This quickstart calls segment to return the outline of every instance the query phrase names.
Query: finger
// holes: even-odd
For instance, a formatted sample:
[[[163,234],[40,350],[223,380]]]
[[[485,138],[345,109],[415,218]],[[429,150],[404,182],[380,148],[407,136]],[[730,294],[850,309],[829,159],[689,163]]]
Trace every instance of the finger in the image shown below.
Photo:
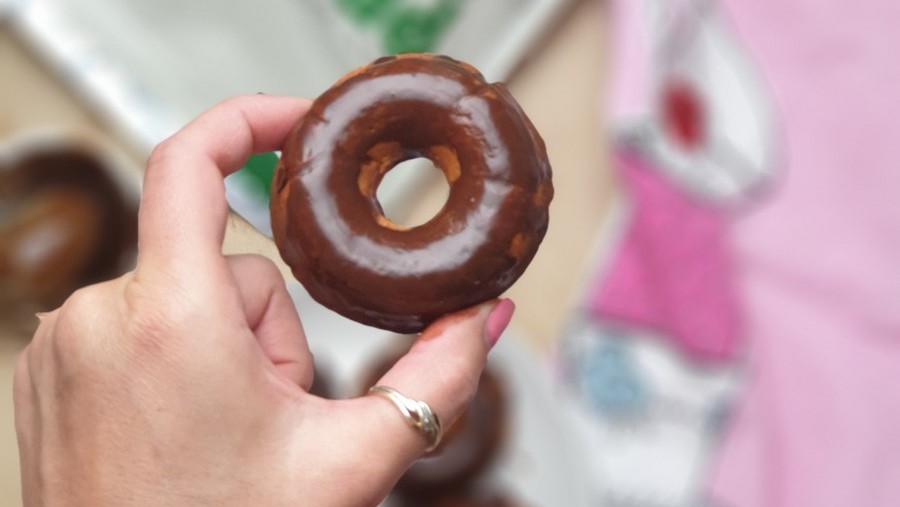
[[[252,153],[279,149],[293,126],[308,109],[309,102],[303,99],[258,95],[233,98],[214,106],[157,147],[148,161],[139,216],[139,265],[157,263],[171,264],[177,258],[189,276],[193,268],[207,266],[209,262],[218,262],[226,224],[227,210],[223,178],[238,169]]]
[[[22,355],[22,360],[28,361],[25,369],[28,373],[31,381],[31,385],[35,387],[40,386],[41,376],[46,369],[54,367],[51,362],[52,342],[60,312],[59,308],[49,312],[42,312],[35,315],[41,321],[31,340]]]
[[[240,294],[247,322],[257,339],[264,353],[268,357],[283,376],[308,391],[312,384],[314,372],[313,359],[296,309],[286,289],[283,278],[275,265],[267,258],[257,255],[237,255],[227,257],[227,261]]]
[[[29,369],[29,346],[21,353],[16,362],[13,381],[13,392],[14,422],[20,450],[24,455],[26,450],[31,450],[32,432],[37,430],[35,415],[36,403],[34,396],[34,387]]]
[[[29,357],[30,345],[22,353],[17,360],[13,383],[14,387],[13,397],[14,419],[19,455],[23,501],[28,506],[37,499],[31,498],[37,487],[36,462],[38,451],[35,446],[35,442],[39,437],[41,428],[37,413],[37,402],[29,368]]]
[[[50,385],[49,377],[53,375],[53,365],[49,360],[50,342],[54,334],[60,309],[37,314],[40,323],[30,342],[17,359],[13,382],[14,420],[23,474],[23,491],[29,491],[24,486],[33,487],[33,463],[37,450],[35,446],[41,430],[41,421],[48,411],[46,406],[42,409],[42,402],[46,405],[48,401],[40,396]]]
[[[442,421],[444,428],[448,428],[464,411],[474,397],[480,377],[486,364],[487,354],[507,325],[515,308],[510,300],[490,302],[444,317],[425,330],[407,354],[400,359],[379,381],[379,385],[391,387],[408,397],[426,402]],[[424,436],[411,426],[389,400],[375,396],[367,396],[354,401],[364,405],[368,417],[360,419],[370,426],[367,435],[377,435],[377,439],[370,436],[363,445],[372,457],[387,465],[386,473],[402,474],[412,462],[424,452],[428,444]]]

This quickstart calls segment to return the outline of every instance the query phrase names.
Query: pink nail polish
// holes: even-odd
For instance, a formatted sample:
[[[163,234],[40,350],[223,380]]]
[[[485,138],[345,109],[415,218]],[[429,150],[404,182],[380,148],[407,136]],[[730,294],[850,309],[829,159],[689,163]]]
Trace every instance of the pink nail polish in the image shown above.
[[[515,304],[509,299],[501,299],[497,305],[492,310],[487,319],[485,327],[485,335],[486,343],[489,349],[494,346],[508,325],[512,317],[515,310]]]

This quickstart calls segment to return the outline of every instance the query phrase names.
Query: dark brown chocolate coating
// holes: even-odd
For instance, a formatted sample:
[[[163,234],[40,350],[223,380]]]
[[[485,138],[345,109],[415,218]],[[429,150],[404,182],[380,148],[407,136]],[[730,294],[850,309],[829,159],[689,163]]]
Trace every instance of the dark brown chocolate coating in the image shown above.
[[[402,333],[418,332],[440,316],[499,296],[521,275],[533,257],[548,227],[548,207],[553,194],[551,171],[543,141],[503,84],[488,84],[473,67],[443,56],[413,54],[381,59],[346,76],[318,98],[287,140],[274,179],[271,211],[274,236],[282,256],[313,298],[336,312],[365,324]],[[384,174],[401,161],[420,157],[430,158],[446,175],[450,188],[447,204],[432,220],[406,230],[386,219],[374,193]]]

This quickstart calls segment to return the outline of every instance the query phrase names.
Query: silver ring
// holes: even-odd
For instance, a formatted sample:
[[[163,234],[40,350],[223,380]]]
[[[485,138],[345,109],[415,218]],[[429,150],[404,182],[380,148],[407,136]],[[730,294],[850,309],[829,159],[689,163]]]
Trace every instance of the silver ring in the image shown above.
[[[432,452],[439,444],[442,437],[442,427],[440,419],[426,402],[407,397],[391,387],[377,385],[369,389],[368,393],[380,396],[389,400],[396,406],[407,421],[425,437],[428,444],[425,452]]]

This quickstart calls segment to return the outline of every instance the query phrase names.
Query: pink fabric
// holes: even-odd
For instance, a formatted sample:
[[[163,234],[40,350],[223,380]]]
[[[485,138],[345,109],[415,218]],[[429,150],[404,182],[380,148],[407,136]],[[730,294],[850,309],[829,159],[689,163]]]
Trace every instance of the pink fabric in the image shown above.
[[[722,0],[737,36],[763,69],[782,116],[788,172],[758,209],[735,222],[727,231],[711,225],[707,234],[677,238],[672,231],[642,223],[673,209],[687,210],[651,180],[645,189],[634,167],[623,167],[638,200],[636,228],[614,267],[619,311],[676,330],[688,326],[669,312],[670,297],[691,299],[689,290],[668,287],[677,270],[695,261],[661,263],[672,241],[689,240],[691,244],[678,246],[684,253],[723,263],[718,241],[729,244],[750,347],[747,355],[749,384],[734,418],[710,487],[714,499],[724,505],[737,507],[842,506],[895,507],[900,505],[900,95],[900,4],[886,1]],[[626,82],[641,74],[647,62],[617,61]],[[613,94],[624,106],[613,110],[634,110],[633,95]],[[709,275],[705,286],[722,285]],[[641,285],[643,289],[621,289],[623,285]],[[618,0],[619,8],[635,0]]]
[[[653,60],[651,43],[645,18],[641,14],[639,1],[616,1],[611,3],[609,10],[615,22],[611,27],[616,43],[612,47],[614,62],[628,62],[617,66],[615,77],[611,85],[609,111],[613,118],[633,117],[647,112],[650,106],[647,100],[651,86],[651,75]]]
[[[783,116],[790,171],[769,203],[734,228],[735,249],[753,348],[750,358],[751,385],[725,447],[713,488],[718,498],[733,506],[852,506],[883,507],[900,505],[900,168],[900,102],[897,85],[900,80],[900,6],[894,2],[835,2],[768,0],[726,0],[735,27],[766,72]]]
[[[740,349],[740,321],[729,256],[726,250],[726,222],[720,210],[697,201],[668,182],[633,151],[619,147],[614,163],[627,187],[632,209],[626,234],[603,282],[597,285],[588,296],[588,308],[595,316],[609,320],[618,320],[662,331],[665,337],[675,342],[680,349],[700,361],[718,361],[733,358]]]

